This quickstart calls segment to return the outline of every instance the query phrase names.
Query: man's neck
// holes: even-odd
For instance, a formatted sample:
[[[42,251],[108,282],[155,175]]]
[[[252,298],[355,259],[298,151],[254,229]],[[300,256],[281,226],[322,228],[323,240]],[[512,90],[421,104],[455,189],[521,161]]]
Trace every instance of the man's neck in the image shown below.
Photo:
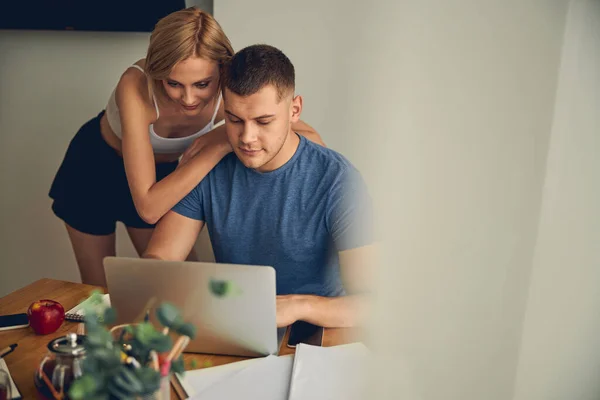
[[[290,130],[288,134],[282,147],[276,156],[270,161],[268,163],[257,169],[258,172],[270,172],[278,169],[285,165],[294,155],[299,147],[300,139],[298,135],[294,131]]]

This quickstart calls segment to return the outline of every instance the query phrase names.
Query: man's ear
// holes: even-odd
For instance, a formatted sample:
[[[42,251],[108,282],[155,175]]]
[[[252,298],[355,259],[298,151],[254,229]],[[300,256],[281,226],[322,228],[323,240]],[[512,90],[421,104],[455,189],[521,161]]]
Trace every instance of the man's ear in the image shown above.
[[[293,97],[290,105],[291,123],[295,123],[299,121],[302,110],[303,105],[303,101],[302,96],[298,95],[294,97]]]

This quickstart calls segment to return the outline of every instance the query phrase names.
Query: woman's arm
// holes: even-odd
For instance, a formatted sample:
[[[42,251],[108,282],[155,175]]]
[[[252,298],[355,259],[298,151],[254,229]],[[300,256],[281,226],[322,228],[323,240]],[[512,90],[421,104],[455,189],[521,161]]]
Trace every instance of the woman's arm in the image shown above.
[[[318,132],[313,128],[302,120],[300,120],[297,122],[292,124],[292,130],[312,141],[322,146],[326,147],[326,146]]]
[[[150,105],[147,99],[147,86],[144,78],[140,77],[140,72],[133,70],[127,70],[121,79],[117,87],[116,100],[120,111],[122,131],[122,150],[127,178],[132,197],[137,211],[141,218],[148,223],[154,224],[197,185],[210,171],[230,150],[227,143],[222,141],[213,141],[204,148],[202,157],[196,157],[160,181],[156,182],[155,161],[153,151],[149,138],[148,127],[156,118],[154,106]]]

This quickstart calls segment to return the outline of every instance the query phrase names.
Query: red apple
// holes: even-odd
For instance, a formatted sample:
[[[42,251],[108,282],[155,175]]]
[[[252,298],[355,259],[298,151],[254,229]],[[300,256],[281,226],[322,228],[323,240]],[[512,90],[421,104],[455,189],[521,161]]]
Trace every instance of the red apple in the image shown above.
[[[40,335],[46,335],[55,332],[63,323],[65,316],[65,312],[63,306],[54,300],[44,299],[35,302],[30,305],[27,312],[30,325],[35,332]]]

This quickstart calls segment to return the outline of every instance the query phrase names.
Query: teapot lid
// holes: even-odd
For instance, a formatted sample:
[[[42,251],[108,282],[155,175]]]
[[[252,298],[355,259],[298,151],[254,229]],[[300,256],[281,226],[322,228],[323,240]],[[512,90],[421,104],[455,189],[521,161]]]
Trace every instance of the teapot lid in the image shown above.
[[[76,356],[85,354],[85,349],[83,344],[84,336],[73,333],[70,333],[65,336],[59,337],[53,340],[48,343],[48,349],[53,352],[66,355],[71,355]]]

